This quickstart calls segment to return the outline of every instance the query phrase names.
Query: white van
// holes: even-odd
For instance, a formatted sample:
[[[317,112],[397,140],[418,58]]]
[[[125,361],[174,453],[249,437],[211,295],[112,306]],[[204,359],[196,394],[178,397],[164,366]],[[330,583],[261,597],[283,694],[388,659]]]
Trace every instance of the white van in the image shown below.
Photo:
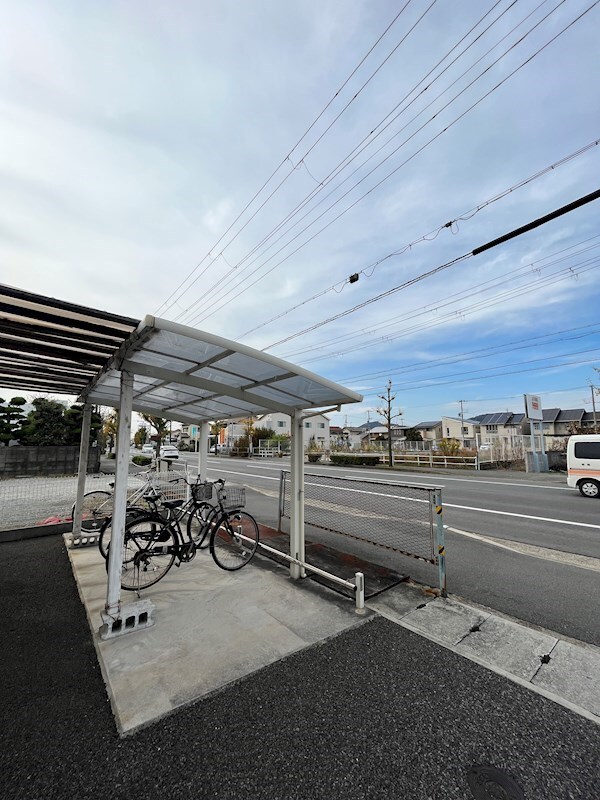
[[[591,435],[574,435],[569,438],[567,448],[567,469],[568,475],[567,480],[568,486],[579,489],[580,493],[586,497],[600,497],[600,434]]]

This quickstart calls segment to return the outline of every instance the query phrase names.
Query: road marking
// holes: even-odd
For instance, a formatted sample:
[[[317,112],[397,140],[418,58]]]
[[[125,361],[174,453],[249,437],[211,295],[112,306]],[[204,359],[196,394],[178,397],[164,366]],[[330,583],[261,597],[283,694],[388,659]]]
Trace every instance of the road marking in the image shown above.
[[[500,511],[491,509],[465,506],[447,503],[444,503],[444,508],[454,508],[464,510],[469,510],[484,513],[488,513],[513,517],[566,525],[596,529],[600,529],[600,525],[580,522],[572,521],[528,515],[511,512]]]
[[[499,515],[544,522],[596,529],[600,530],[600,525],[559,519],[549,518],[490,509],[466,506],[448,503],[444,503],[443,508],[452,508]],[[229,470],[215,469],[208,467],[211,471],[248,477],[248,473]],[[274,477],[258,475],[253,476],[261,480],[279,481],[279,477]],[[366,494],[382,494],[378,492],[368,492],[359,490],[355,490],[344,487],[343,491],[354,492]],[[420,502],[429,502],[424,500],[418,500],[414,498],[406,498]],[[397,497],[394,495],[384,495],[382,496]],[[306,473],[309,478],[311,473]]]
[[[575,490],[566,486],[544,486],[537,484],[530,484],[518,482],[464,478],[452,477],[445,475],[441,475],[429,476],[425,473],[422,474],[406,473],[406,476],[412,479],[419,479],[430,480],[437,477],[445,481],[455,481],[477,485],[482,484],[497,485],[550,490],[567,491],[574,494]],[[289,464],[286,460],[281,466],[268,466],[256,464],[247,464],[246,466],[253,469],[258,469],[274,471],[280,472],[285,466],[289,472]],[[327,466],[326,469],[331,470],[343,471],[343,467]],[[383,476],[387,473],[384,472],[380,480],[386,480]],[[358,474],[367,470],[357,470]],[[351,476],[343,476],[356,478],[356,474]],[[372,477],[370,480],[378,480]]]
[[[600,559],[543,547],[507,540],[499,541],[495,538],[447,526],[447,530],[465,537],[475,539],[499,548],[515,552],[520,554],[590,570],[600,572]]]
[[[238,472],[231,470],[215,469],[217,468],[208,467],[207,470],[224,474],[230,474],[242,476],[249,477],[249,474],[244,472]],[[264,480],[279,481],[279,477],[274,477],[266,476],[256,475],[252,477]]]

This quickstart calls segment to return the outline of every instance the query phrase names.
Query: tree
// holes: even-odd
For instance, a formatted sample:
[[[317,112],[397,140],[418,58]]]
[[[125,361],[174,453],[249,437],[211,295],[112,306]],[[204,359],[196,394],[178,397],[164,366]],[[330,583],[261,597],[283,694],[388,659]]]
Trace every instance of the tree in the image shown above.
[[[67,427],[64,416],[65,408],[63,404],[56,401],[44,398],[37,398],[32,401],[34,408],[28,415],[23,428],[23,444],[42,446],[65,445],[67,437]]]
[[[407,441],[412,441],[419,442],[424,440],[420,431],[414,428],[408,428],[405,433],[405,437]]]
[[[79,445],[81,440],[82,427],[83,423],[83,405],[79,404],[75,404],[64,411],[64,419],[66,427],[66,433],[65,444],[70,445]],[[96,410],[92,410],[90,427],[89,440],[90,444],[97,441],[99,431],[102,427],[102,419],[100,415]]]
[[[142,413],[140,415],[156,432],[158,439],[156,449],[158,453],[166,435],[168,434],[169,424],[166,420],[160,417]]]
[[[388,454],[390,467],[393,466],[392,431],[392,424],[394,419],[401,417],[402,411],[394,414],[392,408],[392,404],[396,396],[391,394],[391,390],[392,384],[391,379],[388,379],[387,389],[386,394],[378,397],[386,404],[382,408],[378,408],[376,411],[384,420],[384,424],[387,429],[388,445]]]
[[[272,440],[274,435],[272,429],[264,427],[257,427],[252,429],[252,436],[251,436],[253,447],[259,447],[260,440]]]
[[[10,401],[6,401],[0,397],[0,441],[7,445],[12,441],[20,441],[23,435],[23,426],[26,420],[22,407],[27,401],[22,397],[13,397]]]
[[[144,426],[140,426],[134,435],[134,442],[136,446],[141,448],[147,442],[148,434],[148,429]]]
[[[103,417],[102,431],[107,449],[111,454],[116,443],[119,421],[119,413],[117,409],[113,409],[108,414]]]

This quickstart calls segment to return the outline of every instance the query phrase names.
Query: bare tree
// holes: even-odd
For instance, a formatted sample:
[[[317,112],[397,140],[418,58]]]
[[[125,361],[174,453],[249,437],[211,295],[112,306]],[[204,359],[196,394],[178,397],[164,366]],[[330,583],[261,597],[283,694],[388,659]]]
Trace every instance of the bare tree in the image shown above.
[[[388,379],[386,394],[378,397],[384,402],[384,407],[376,409],[377,413],[384,419],[384,423],[388,433],[388,454],[390,467],[393,466],[392,431],[392,426],[393,420],[402,416],[402,412],[393,413],[392,404],[397,395],[391,393],[392,381]]]

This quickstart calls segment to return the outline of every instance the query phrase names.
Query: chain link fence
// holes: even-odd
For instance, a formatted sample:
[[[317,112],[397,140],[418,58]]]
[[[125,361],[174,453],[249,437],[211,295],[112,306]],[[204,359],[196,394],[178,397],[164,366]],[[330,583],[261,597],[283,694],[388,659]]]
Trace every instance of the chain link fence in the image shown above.
[[[72,520],[72,509],[76,499],[77,483],[77,475],[68,476],[11,478],[0,480],[0,505],[2,512],[0,519],[0,532],[68,522]],[[151,485],[162,494],[164,499],[185,499],[188,486],[183,482],[171,483],[178,473],[173,472],[134,473],[128,476],[128,499],[133,503]],[[85,492],[102,491],[112,494],[115,476],[107,474],[86,475]]]
[[[304,518],[306,524],[340,534],[434,564],[438,563],[439,543],[437,539],[441,522],[441,489],[434,487],[419,487],[413,485],[311,474],[305,476],[304,491]],[[291,490],[290,473],[283,470],[281,474],[279,508],[280,518],[290,518]]]

